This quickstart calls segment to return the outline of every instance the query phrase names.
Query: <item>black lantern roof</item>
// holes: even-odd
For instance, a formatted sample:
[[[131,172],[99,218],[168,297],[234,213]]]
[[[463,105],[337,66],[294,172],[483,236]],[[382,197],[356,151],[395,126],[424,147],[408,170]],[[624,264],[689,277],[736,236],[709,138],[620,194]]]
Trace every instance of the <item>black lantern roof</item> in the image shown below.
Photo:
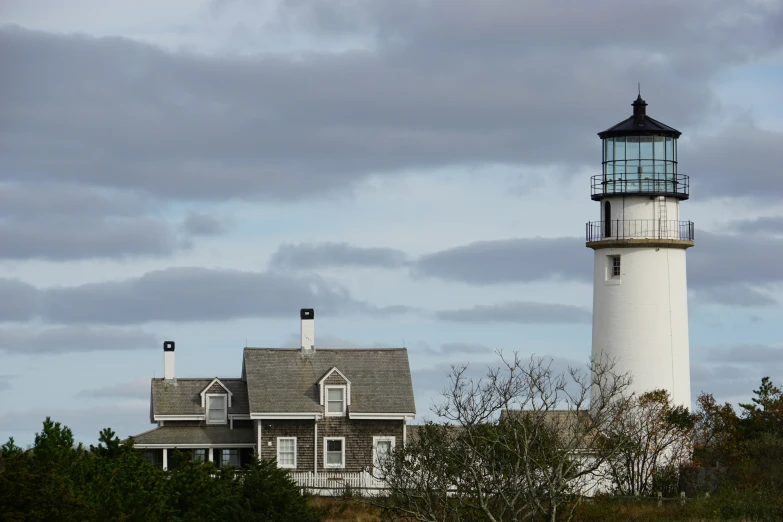
[[[646,115],[646,108],[647,104],[639,95],[632,105],[634,109],[633,115],[627,119],[598,134],[601,139],[625,136],[663,136],[679,138],[681,132],[654,119]]]

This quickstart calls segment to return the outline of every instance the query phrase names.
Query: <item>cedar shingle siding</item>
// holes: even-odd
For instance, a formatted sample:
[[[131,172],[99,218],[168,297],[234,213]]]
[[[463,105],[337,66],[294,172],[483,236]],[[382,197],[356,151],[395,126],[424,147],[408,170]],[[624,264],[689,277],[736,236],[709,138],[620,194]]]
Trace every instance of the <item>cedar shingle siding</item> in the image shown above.
[[[139,448],[179,447],[185,445],[192,447],[211,447],[217,452],[223,444],[246,451],[259,450],[262,458],[277,458],[277,437],[296,436],[297,471],[324,471],[324,437],[345,437],[345,468],[327,468],[331,471],[355,472],[371,468],[373,453],[373,436],[393,436],[397,445],[402,445],[405,421],[401,420],[352,419],[350,415],[385,416],[415,416],[415,407],[407,349],[325,349],[306,354],[298,349],[245,348],[242,363],[242,378],[219,378],[220,382],[232,392],[232,403],[227,415],[234,420],[224,425],[206,425],[205,420],[180,420],[164,419],[164,425],[134,437]],[[169,381],[151,379],[151,420],[157,423],[156,416],[179,417],[205,416],[206,409],[201,402],[201,393],[209,386],[207,393],[227,393],[213,378],[186,378]],[[350,403],[346,416],[325,416],[325,405],[321,404],[319,383],[335,367],[346,377],[335,371],[324,381],[323,385],[346,385],[346,379],[351,382]],[[312,417],[308,419],[270,419],[288,415]],[[256,419],[237,419],[237,415]],[[259,424],[261,440],[259,449]]]
[[[297,349],[271,349],[245,348],[244,353],[243,368],[247,381],[247,393],[251,412],[276,413],[322,413],[317,383],[335,366],[350,380],[352,389],[351,410],[356,413],[415,413],[415,407],[407,349],[322,349],[306,355]]]
[[[324,381],[324,385],[345,385],[348,383],[341,376],[340,374],[335,371]]]
[[[353,420],[342,417],[327,417],[318,422],[318,455],[317,466],[319,472],[324,471],[324,437],[345,437],[345,468],[329,468],[329,471],[339,471],[354,472],[371,469],[372,461],[372,445],[374,436],[395,436],[395,444],[402,445],[403,429],[403,421]],[[297,437],[297,471],[314,471],[314,422],[307,420],[263,420],[262,425],[262,458],[277,458],[277,437]]]
[[[227,394],[225,389],[219,383],[215,382],[207,391],[206,393],[211,394]]]

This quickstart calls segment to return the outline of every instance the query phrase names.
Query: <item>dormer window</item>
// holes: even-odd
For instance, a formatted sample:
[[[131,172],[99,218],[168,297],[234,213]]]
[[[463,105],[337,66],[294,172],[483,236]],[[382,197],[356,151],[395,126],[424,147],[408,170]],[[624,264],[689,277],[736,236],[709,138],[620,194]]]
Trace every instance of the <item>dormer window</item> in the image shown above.
[[[225,424],[227,421],[227,399],[226,395],[219,394],[221,395],[206,395],[207,411],[207,424]]]
[[[346,386],[325,386],[326,396],[326,416],[344,416],[346,412]]]
[[[325,416],[345,416],[348,408],[351,406],[351,383],[341,371],[335,367],[331,367],[318,382],[320,400],[320,404],[324,409]]]

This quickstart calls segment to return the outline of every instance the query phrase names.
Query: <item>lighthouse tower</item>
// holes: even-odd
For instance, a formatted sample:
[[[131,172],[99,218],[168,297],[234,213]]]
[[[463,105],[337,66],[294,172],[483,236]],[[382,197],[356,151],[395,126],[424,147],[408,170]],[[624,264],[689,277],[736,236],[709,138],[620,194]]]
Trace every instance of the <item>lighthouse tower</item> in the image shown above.
[[[689,347],[686,269],[686,249],[694,245],[694,223],[680,219],[680,202],[689,198],[689,178],[677,170],[679,131],[645,115],[647,103],[639,96],[633,103],[633,116],[598,134],[602,141],[602,173],[592,177],[591,198],[600,204],[600,219],[586,224],[586,246],[594,250],[594,275],[592,353],[594,358],[609,357],[616,361],[615,371],[620,374],[629,372],[633,380],[631,390],[639,394],[658,388],[669,391],[674,404],[690,407]]]

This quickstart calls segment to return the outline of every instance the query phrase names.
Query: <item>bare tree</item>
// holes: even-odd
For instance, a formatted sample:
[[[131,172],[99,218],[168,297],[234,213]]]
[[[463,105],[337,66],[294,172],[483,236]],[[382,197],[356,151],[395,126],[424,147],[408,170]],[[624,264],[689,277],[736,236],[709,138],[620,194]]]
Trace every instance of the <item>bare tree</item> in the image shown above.
[[[671,493],[676,492],[679,465],[690,459],[693,432],[697,418],[684,407],[673,405],[669,394],[666,390],[654,390],[633,398],[627,408],[621,411],[606,433],[606,442],[617,449],[608,461],[610,475],[617,492],[623,495],[645,495],[659,490]]]
[[[624,395],[629,383],[629,377],[614,375],[612,361],[592,361],[589,367],[556,372],[550,359],[539,358],[521,359],[516,353],[510,360],[499,353],[503,365],[489,370],[485,377],[476,380],[467,375],[467,366],[453,366],[443,402],[433,409],[445,422],[428,424],[412,434],[406,448],[400,448],[381,467],[392,494],[384,501],[374,501],[386,507],[388,517],[401,516],[422,522],[473,521],[570,520],[581,497],[601,484],[600,471],[619,448],[606,444],[602,435],[629,401]]]

